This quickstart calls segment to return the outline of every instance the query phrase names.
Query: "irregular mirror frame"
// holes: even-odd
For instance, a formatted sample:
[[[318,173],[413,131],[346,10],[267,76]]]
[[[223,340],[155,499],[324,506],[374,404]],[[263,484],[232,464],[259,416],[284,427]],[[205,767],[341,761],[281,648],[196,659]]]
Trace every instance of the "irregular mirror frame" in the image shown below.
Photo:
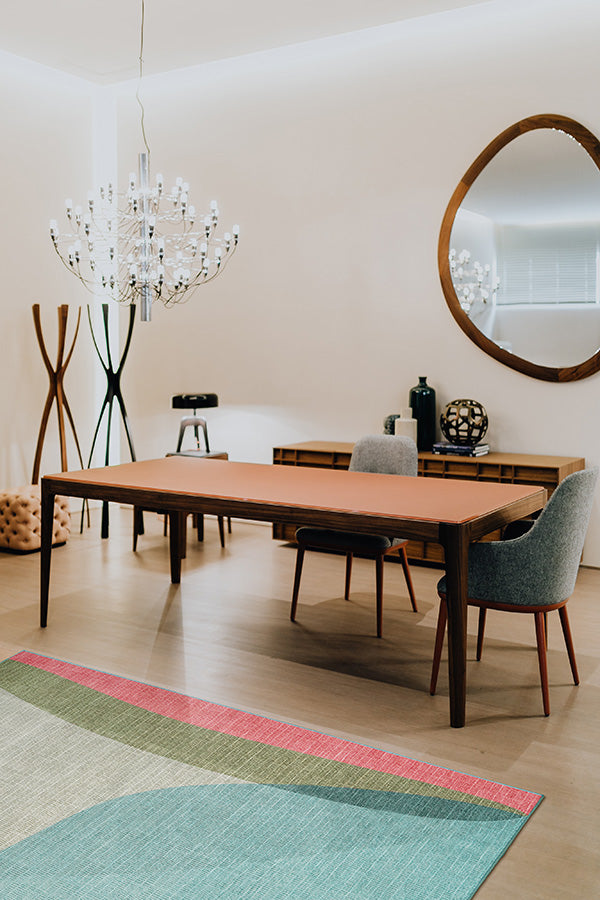
[[[587,377],[600,370],[600,350],[596,346],[586,360],[554,365],[543,364],[520,356],[493,340],[477,324],[476,308],[487,309],[483,304],[493,302],[496,272],[476,271],[473,261],[460,256],[463,247],[452,246],[453,229],[465,197],[483,171],[505,147],[520,136],[541,129],[561,132],[575,141],[582,150],[583,158],[587,161],[586,152],[598,176],[598,185],[600,190],[600,142],[588,129],[571,119],[556,115],[538,115],[521,120],[504,131],[488,145],[469,168],[454,191],[442,222],[438,247],[438,265],[443,292],[450,311],[460,327],[480,349],[507,366],[532,377],[555,382],[571,381]],[[456,288],[458,267],[463,267],[467,275],[468,290],[462,285]],[[553,185],[549,183],[547,192],[551,195]]]

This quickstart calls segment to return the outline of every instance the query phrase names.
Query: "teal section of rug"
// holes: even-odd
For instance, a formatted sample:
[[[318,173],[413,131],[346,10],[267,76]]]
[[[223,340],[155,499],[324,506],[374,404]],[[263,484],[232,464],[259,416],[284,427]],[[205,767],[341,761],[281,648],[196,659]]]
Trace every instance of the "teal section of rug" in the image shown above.
[[[468,900],[527,820],[512,813],[444,799],[378,791],[318,786],[232,784],[228,785],[179,787],[130,795],[99,804],[27,838],[0,853],[1,896],[15,900],[239,900]]]

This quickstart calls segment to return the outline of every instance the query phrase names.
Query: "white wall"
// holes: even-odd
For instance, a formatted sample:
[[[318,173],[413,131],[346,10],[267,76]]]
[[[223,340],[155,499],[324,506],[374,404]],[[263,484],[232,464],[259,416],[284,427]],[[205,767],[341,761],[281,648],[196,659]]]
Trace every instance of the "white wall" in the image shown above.
[[[0,263],[1,267],[0,332],[2,340],[3,383],[0,392],[0,485],[4,488],[30,483],[39,426],[50,382],[36,341],[31,306],[40,303],[42,327],[50,360],[54,366],[57,355],[57,307],[65,302],[71,305],[67,347],[74,333],[78,307],[89,299],[75,279],[60,266],[49,237],[49,221],[64,214],[64,199],[79,190],[85,198],[91,172],[91,94],[82,82],[0,53],[0,120],[3,124],[0,145],[0,181],[2,188],[2,215],[0,221]],[[82,445],[86,444],[93,414],[90,387],[93,378],[87,341],[87,322],[83,320],[72,359],[65,376],[64,386]],[[49,423],[42,461],[42,473],[61,470],[55,406]],[[68,424],[68,462],[74,469],[79,463]]]
[[[487,143],[506,126],[531,113],[554,112],[569,115],[599,134],[600,118],[596,86],[600,80],[596,37],[600,30],[598,4],[541,4],[491,4],[339,39],[186,71],[178,76],[146,81],[143,91],[153,166],[167,177],[186,176],[197,208],[218,197],[224,223],[240,222],[242,234],[239,252],[222,278],[198,291],[186,307],[154,310],[152,324],[138,324],[126,383],[139,457],[162,455],[174,442],[179,414],[169,408],[173,393],[202,390],[218,391],[222,406],[209,414],[214,447],[229,449],[232,459],[270,461],[272,445],[314,438],[351,440],[366,432],[381,431],[385,415],[399,411],[420,374],[437,389],[439,407],[455,397],[473,396],[485,404],[490,418],[489,440],[496,450],[584,456],[589,465],[600,461],[600,417],[596,416],[599,375],[573,384],[549,384],[520,375],[484,355],[457,327],[445,304],[438,280],[436,257],[439,226],[448,200],[462,174]],[[130,87],[121,93],[119,108],[120,171],[128,172],[140,147],[138,118]],[[600,508],[595,508],[584,561],[600,566]]]

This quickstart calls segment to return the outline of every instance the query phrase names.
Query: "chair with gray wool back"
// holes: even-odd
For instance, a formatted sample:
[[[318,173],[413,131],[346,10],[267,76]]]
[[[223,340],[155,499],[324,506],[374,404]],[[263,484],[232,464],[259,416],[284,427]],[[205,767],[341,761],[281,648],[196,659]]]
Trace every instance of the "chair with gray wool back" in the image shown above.
[[[407,540],[379,535],[351,533],[312,527],[301,527],[295,532],[298,546],[290,619],[295,622],[304,556],[306,549],[342,551],[346,557],[345,601],[349,599],[353,555],[365,556],[376,560],[376,600],[377,636],[382,637],[383,581],[383,564],[385,555],[395,551],[399,553],[413,610],[418,611],[406,553]],[[412,476],[417,476],[418,457],[416,444],[409,437],[390,435],[368,435],[357,441],[353,450],[349,467],[350,471],[370,473]]]
[[[468,587],[468,604],[479,608],[479,621],[477,645],[477,660],[481,659],[487,609],[530,614],[534,615],[539,667],[545,716],[550,713],[547,661],[547,612],[558,610],[574,683],[579,684],[579,679],[566,607],[567,602],[574,589],[593,502],[595,488],[598,477],[598,468],[589,468],[568,475],[557,487],[539,516],[525,533],[513,539],[475,543],[469,548]],[[438,584],[440,604],[430,688],[430,694],[435,693],[447,620],[445,576]]]

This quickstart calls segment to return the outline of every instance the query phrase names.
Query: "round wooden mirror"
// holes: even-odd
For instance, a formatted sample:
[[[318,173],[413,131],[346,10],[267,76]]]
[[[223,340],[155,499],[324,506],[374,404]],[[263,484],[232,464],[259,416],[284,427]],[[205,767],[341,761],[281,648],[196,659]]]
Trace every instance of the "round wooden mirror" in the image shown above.
[[[578,380],[600,371],[600,142],[588,129],[571,119],[556,115],[537,115],[517,122],[494,139],[473,162],[455,189],[442,222],[438,248],[438,262],[443,294],[458,325],[480,348],[500,362],[531,377],[558,382]]]

